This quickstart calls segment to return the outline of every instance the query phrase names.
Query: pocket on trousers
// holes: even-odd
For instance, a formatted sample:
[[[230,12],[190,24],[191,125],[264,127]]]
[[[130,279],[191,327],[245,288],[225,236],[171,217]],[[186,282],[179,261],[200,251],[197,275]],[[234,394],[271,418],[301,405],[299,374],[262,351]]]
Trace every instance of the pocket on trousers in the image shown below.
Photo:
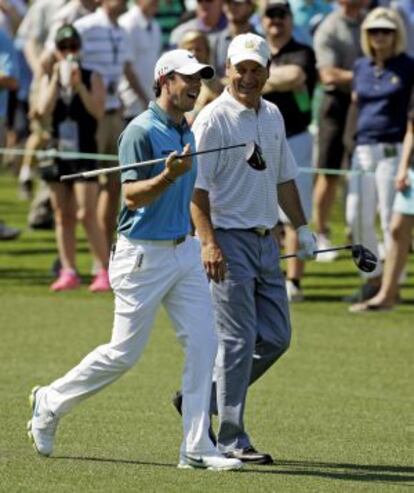
[[[109,277],[111,286],[114,290],[120,288],[123,282],[129,278],[133,273],[144,268],[145,252],[141,245],[127,245],[118,243],[115,252],[110,261],[109,266]]]

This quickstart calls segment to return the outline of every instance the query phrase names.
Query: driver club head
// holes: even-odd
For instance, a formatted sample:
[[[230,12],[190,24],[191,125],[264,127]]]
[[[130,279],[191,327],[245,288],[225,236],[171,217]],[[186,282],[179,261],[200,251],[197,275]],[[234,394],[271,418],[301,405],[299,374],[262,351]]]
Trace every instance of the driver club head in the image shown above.
[[[357,245],[352,245],[352,257],[355,264],[360,270],[364,272],[369,273],[374,271],[377,265],[378,261],[377,257],[367,248],[360,244],[355,244]]]
[[[245,157],[248,164],[254,169],[260,171],[266,169],[266,162],[262,154],[260,146],[256,142],[252,141],[247,143],[246,142]]]

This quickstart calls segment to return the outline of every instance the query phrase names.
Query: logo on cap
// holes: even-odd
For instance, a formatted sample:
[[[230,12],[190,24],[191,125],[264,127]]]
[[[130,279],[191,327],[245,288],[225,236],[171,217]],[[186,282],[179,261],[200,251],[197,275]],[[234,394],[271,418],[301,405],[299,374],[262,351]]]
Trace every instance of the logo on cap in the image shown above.
[[[254,51],[257,49],[258,45],[255,40],[251,39],[246,39],[245,43],[245,47],[247,50]]]

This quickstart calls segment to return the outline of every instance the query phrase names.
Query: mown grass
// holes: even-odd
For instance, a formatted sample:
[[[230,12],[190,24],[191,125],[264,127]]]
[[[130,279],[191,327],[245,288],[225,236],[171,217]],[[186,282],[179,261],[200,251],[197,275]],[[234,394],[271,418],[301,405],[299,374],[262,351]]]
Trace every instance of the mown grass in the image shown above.
[[[80,291],[62,294],[49,294],[50,266],[55,256],[53,233],[25,231],[18,241],[0,243],[0,389],[2,398],[0,409],[0,491],[9,492],[179,492],[349,492],[406,491],[414,484],[413,445],[413,381],[412,350],[414,338],[414,306],[407,302],[391,313],[359,316],[349,314],[341,298],[359,285],[358,277],[351,261],[345,256],[332,264],[309,263],[305,286],[308,301],[291,307],[294,333],[291,349],[266,376],[251,388],[246,413],[246,425],[258,448],[271,452],[277,459],[275,466],[249,467],[239,473],[211,473],[204,471],[177,471],[176,466],[181,435],[180,421],[170,403],[170,397],[180,384],[182,355],[164,311],[160,310],[149,345],[142,359],[134,369],[116,383],[77,408],[60,423],[54,457],[47,459],[37,457],[26,439],[25,426],[30,416],[27,397],[32,385],[49,382],[70,368],[95,346],[109,339],[112,320],[112,295],[90,295],[84,286]],[[16,201],[14,179],[0,175],[0,217],[11,224],[25,226],[26,204]],[[83,238],[80,242],[79,267],[86,283],[89,279],[90,259]],[[408,282],[401,294],[405,300],[414,300],[413,265],[411,260]],[[338,220],[335,229],[336,240],[342,242],[342,226]]]

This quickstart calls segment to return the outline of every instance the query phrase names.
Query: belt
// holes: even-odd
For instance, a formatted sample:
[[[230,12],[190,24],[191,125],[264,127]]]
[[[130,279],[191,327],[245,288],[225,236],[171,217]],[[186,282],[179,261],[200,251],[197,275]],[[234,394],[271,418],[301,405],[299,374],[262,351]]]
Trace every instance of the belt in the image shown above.
[[[267,236],[271,233],[271,229],[266,228],[262,227],[258,227],[254,228],[251,228],[248,230],[258,235],[259,236],[263,237]]]
[[[131,240],[129,241],[135,242],[139,244],[149,244],[157,246],[169,246],[174,247],[186,241],[186,236],[182,236],[172,240],[143,240],[139,239],[135,240]]]

